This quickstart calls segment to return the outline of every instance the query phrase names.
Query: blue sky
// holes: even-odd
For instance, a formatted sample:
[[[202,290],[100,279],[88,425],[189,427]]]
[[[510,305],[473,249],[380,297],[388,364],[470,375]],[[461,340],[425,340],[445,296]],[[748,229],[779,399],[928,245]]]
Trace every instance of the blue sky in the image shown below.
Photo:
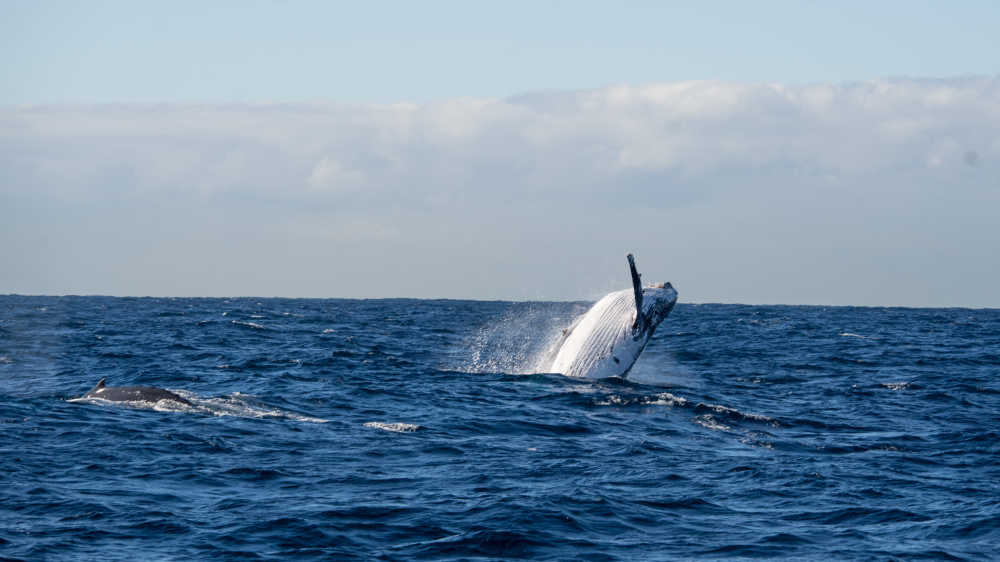
[[[994,3],[840,2],[632,3],[238,3],[0,3],[0,171],[0,293],[201,296],[426,297],[525,299],[592,299],[629,284],[623,255],[634,251],[647,281],[674,281],[682,301],[933,306],[1000,306],[995,287],[1000,274],[1000,78],[991,33],[1000,19]]]
[[[330,100],[360,102],[426,101],[466,96],[505,96],[528,91],[591,88],[614,84],[640,84],[700,79],[764,82],[825,82],[905,76],[930,77],[998,73],[1000,65],[995,37],[1000,20],[1000,5],[995,2],[930,2],[908,1],[852,2],[462,2],[4,2],[0,8],[0,42],[5,77],[0,92],[0,103],[212,101],[303,101]]]

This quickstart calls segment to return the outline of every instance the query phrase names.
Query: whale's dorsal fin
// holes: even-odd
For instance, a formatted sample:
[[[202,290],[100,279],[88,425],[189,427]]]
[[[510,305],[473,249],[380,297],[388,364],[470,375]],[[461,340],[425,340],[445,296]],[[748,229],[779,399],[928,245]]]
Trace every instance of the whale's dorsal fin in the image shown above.
[[[99,390],[104,388],[106,383],[106,378],[102,378],[95,386],[93,390]]]
[[[636,268],[633,254],[630,253],[627,255],[633,287],[636,310],[636,318],[632,328],[633,332],[639,331],[643,323],[643,316],[642,311],[643,297],[641,283],[641,277]]]

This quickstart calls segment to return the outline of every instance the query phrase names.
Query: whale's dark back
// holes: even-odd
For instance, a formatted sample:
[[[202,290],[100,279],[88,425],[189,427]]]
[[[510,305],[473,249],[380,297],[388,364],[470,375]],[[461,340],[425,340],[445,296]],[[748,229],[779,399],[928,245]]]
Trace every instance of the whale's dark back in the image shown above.
[[[150,402],[156,402],[160,400],[170,400],[190,405],[191,402],[175,393],[161,388],[146,386],[125,386],[115,387],[106,386],[89,391],[85,396],[87,398],[98,398],[111,401]]]

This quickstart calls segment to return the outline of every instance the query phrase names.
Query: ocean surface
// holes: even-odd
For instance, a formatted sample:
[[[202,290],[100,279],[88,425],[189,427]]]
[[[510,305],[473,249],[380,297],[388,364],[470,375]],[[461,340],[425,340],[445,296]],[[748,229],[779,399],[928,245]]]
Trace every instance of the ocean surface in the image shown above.
[[[0,301],[0,558],[33,560],[432,559],[652,560],[773,557],[799,560],[948,559],[988,560],[1000,558],[1000,310],[711,305],[680,304],[661,326],[627,380],[588,381],[539,372],[557,336],[588,304],[407,300],[205,299],[1,296]],[[193,403],[141,407],[78,399],[105,376],[109,385],[153,385],[173,390]]]

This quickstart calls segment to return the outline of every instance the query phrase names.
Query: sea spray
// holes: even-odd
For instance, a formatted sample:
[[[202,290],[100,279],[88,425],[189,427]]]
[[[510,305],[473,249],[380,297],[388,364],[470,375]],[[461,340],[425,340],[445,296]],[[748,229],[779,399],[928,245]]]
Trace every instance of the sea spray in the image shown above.
[[[561,306],[554,306],[555,303],[512,303],[496,317],[479,327],[466,345],[471,352],[457,370],[474,373],[499,372],[510,374],[527,374],[547,372],[563,335],[563,331],[571,325],[574,319],[587,310],[588,306],[583,303],[567,303]]]

